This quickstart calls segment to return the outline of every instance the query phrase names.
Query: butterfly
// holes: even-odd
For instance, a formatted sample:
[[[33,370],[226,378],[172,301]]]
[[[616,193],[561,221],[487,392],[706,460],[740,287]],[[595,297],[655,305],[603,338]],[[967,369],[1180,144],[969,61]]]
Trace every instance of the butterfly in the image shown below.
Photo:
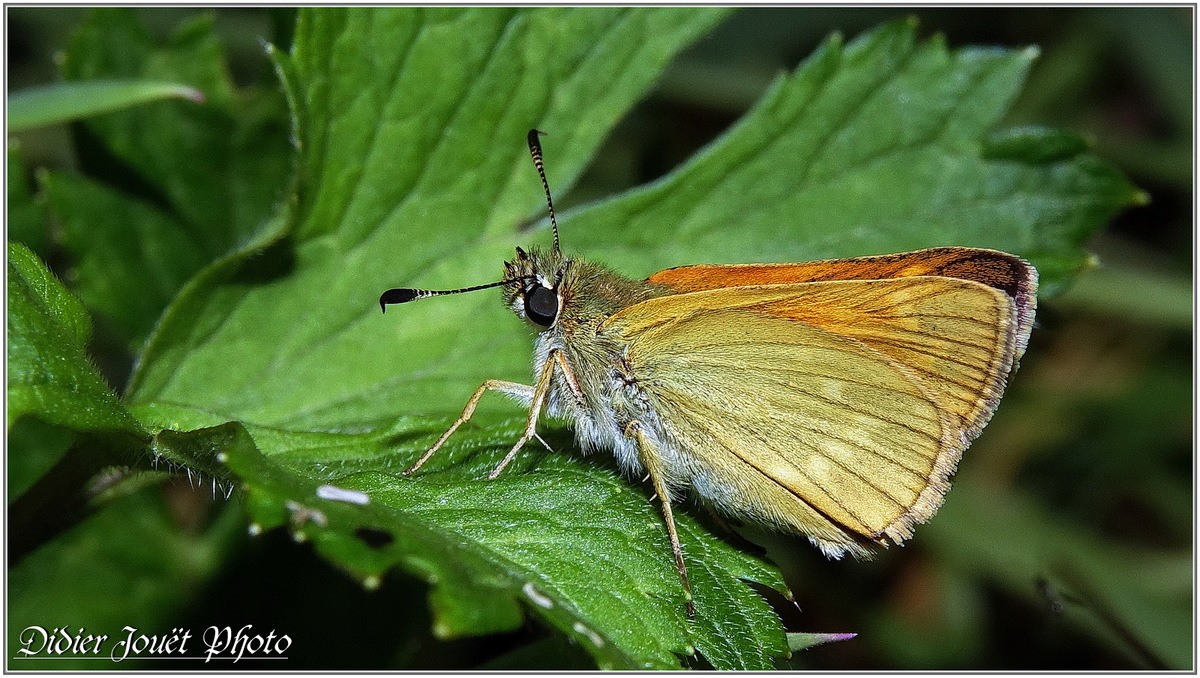
[[[499,282],[454,290],[390,289],[380,297],[380,306],[500,286],[506,304],[536,330],[533,385],[488,379],[473,393],[459,418],[405,473],[415,472],[470,418],[483,394],[494,390],[516,397],[530,408],[524,432],[488,477],[496,478],[536,432],[542,413],[570,420],[583,451],[609,451],[632,477],[648,476],[659,499],[689,618],[695,607],[672,508],[684,491],[727,515],[806,537],[829,557],[868,556],[873,547],[902,543],[940,507],[963,451],[989,421],[1028,342],[1036,308],[1037,270],[1018,256],[988,249],[943,247],[903,253],[797,263],[682,266],[661,271],[642,281],[624,277],[598,263],[566,255],[561,248],[537,130],[529,131],[528,145],[546,194],[553,235],[551,249],[517,249]]]

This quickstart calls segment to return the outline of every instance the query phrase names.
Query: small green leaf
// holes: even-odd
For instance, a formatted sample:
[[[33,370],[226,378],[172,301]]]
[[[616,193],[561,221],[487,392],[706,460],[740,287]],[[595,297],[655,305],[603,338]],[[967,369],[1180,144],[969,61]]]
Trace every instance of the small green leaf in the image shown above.
[[[83,306],[27,247],[17,243],[8,243],[8,428],[24,415],[36,416],[44,421],[78,431],[123,431],[142,434],[141,426],[120,403],[86,355],[85,347],[91,333],[91,326]]]
[[[843,641],[855,638],[859,634],[855,633],[786,633],[789,650],[796,652],[808,649],[815,646],[831,642]]]
[[[88,358],[85,349],[92,328],[82,305],[27,247],[10,241],[8,248],[8,427],[12,454],[22,456],[11,465],[17,475],[12,488],[21,492],[9,507],[10,557],[14,564],[77,518],[89,499],[88,482],[107,465],[136,463],[147,437],[139,422],[131,416]],[[38,480],[32,479],[32,473],[41,473]]]
[[[161,79],[183,83],[204,93],[205,104],[199,107],[189,102],[162,101],[85,120],[85,126],[119,162],[96,163],[91,154],[83,168],[93,177],[157,203],[172,212],[187,236],[179,239],[179,248],[199,249],[205,263],[249,241],[276,209],[291,170],[283,96],[277,91],[235,90],[210,15],[200,16],[179,27],[163,45],[150,38],[129,9],[94,9],[69,44],[63,76],[70,81],[122,78]],[[126,233],[105,231],[97,236],[117,240]]]
[[[95,80],[86,82],[65,82],[26,90],[12,94],[8,99],[8,134],[36,127],[62,123],[123,109],[153,101],[170,98],[188,99],[198,104],[205,100],[200,90],[177,83],[134,80]]]
[[[164,309],[191,275],[207,263],[203,250],[177,221],[157,207],[94,181],[69,173],[49,172],[42,175],[41,182],[49,206],[61,224],[64,247],[77,254],[74,271],[77,281],[76,290],[87,307],[109,318],[122,333],[131,348],[139,348]]]

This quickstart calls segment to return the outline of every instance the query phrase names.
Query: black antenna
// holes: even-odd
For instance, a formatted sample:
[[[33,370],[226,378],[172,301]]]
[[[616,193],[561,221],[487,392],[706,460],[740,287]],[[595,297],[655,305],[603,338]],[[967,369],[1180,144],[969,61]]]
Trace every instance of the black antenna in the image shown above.
[[[553,246],[556,253],[560,251],[559,244],[559,239],[551,194],[545,174],[542,158],[542,151],[538,136],[546,133],[536,129],[531,129],[528,134],[528,143],[535,167],[542,181],[547,200],[547,204],[553,232]]]
[[[427,290],[408,288],[396,288],[387,290],[380,296],[379,301],[382,311],[386,314],[386,305],[406,303],[418,299],[435,296],[463,293],[496,287],[517,281],[532,279],[536,276],[521,276],[481,285],[453,290]]]

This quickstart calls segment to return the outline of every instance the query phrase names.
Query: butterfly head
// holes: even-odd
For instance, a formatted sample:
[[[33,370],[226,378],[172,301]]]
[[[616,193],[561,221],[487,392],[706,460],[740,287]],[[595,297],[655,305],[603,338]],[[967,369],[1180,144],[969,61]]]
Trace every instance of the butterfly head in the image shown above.
[[[518,246],[514,260],[505,262],[505,280],[503,284],[505,303],[519,316],[526,319],[541,330],[549,329],[556,324],[564,305],[564,284],[572,261],[564,256],[557,248],[544,252],[534,247],[529,253]]]

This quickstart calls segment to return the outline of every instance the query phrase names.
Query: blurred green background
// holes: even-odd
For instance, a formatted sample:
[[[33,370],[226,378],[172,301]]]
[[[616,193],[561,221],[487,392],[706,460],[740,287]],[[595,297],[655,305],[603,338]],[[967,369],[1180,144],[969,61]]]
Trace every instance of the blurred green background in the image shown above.
[[[815,648],[793,658],[794,669],[1186,669],[1194,667],[1193,302],[1193,8],[750,9],[738,13],[676,60],[651,95],[616,128],[577,187],[557,199],[562,210],[653,180],[687,158],[740,117],[781,70],[794,68],[831,31],[850,36],[889,19],[918,16],[922,34],[944,33],[949,44],[1037,45],[1042,53],[1006,125],[1041,124],[1083,132],[1098,152],[1150,195],[1150,203],[1122,214],[1088,243],[1098,262],[1061,295],[1041,300],[1030,348],[994,421],[963,458],[957,482],[975,491],[950,493],[943,510],[906,545],[870,562],[829,562],[808,545],[756,534],[786,574],[800,609],[781,603],[789,631],[858,631],[857,639]],[[182,534],[205,529],[223,535],[220,547],[196,556],[223,558],[218,574],[163,602],[168,628],[253,623],[258,627],[286,626],[294,641],[289,668],[589,668],[588,656],[532,622],[516,634],[444,642],[431,637],[424,584],[396,572],[371,594],[280,532],[246,541],[238,504],[215,503],[183,481],[164,484],[146,504],[167,512]],[[8,8],[9,92],[57,80],[56,58],[86,9]],[[216,22],[235,80],[242,86],[272,86],[274,77],[261,43],[289,44],[291,10],[215,9]],[[59,126],[18,135],[29,168],[76,166],[71,126]],[[146,8],[137,12],[152,34],[163,38],[181,21],[201,10]],[[132,356],[100,340],[96,358],[119,391]],[[69,282],[69,263],[51,253],[48,263]]]

